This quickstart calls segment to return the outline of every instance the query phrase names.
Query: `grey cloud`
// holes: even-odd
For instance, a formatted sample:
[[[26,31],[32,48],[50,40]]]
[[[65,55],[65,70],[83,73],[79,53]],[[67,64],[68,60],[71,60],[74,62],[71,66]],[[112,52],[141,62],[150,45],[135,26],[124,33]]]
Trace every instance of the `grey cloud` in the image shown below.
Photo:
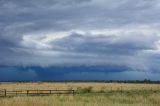
[[[66,0],[59,1],[55,0],[39,1],[38,2],[34,0],[28,1],[23,2],[18,0],[12,1],[8,0],[8,2],[6,1],[2,1],[5,3],[1,3],[2,7],[1,9],[2,11],[0,20],[4,22],[8,25],[9,25],[16,22],[21,23],[31,22],[35,24],[37,24],[31,28],[37,29],[46,28],[47,24],[50,29],[52,26],[52,30],[56,29],[63,30],[65,29],[70,30],[74,28],[97,28],[97,25],[99,28],[103,28],[115,26],[119,27],[120,26],[133,23],[146,23],[147,21],[151,22],[158,21],[159,17],[158,12],[159,14],[159,9],[155,8],[158,1],[151,1],[137,0],[133,2],[134,1],[126,0],[122,0],[121,3],[114,2],[110,0],[105,1],[101,0],[99,2],[101,3],[96,3],[96,0],[92,1],[88,0],[83,0],[83,4],[88,4],[80,6],[82,1],[74,0],[70,1]],[[7,6],[4,9],[3,5]],[[68,7],[65,6],[68,5],[72,5]],[[56,4],[62,4],[60,5],[54,5]],[[158,17],[153,17],[156,15]],[[40,6],[35,6],[35,5],[39,5]],[[49,3],[52,2],[54,3]]]
[[[0,15],[0,22],[1,22],[0,26],[1,36],[8,36],[7,39],[11,38],[16,40],[16,39],[20,40],[24,33],[29,33],[39,31],[65,31],[77,29],[83,30],[96,29],[101,29],[118,27],[125,26],[129,24],[135,24],[135,26],[141,24],[147,24],[151,25],[159,22],[159,6],[156,5],[160,3],[157,0],[151,1],[138,0],[134,1],[126,0],[122,0],[120,3],[116,1],[108,0],[106,1],[102,0],[98,1],[94,0],[68,0],[64,0],[60,1],[56,0],[49,0],[45,1],[41,0],[40,1],[32,0],[28,1],[14,0],[15,1],[7,0],[1,0],[0,7],[1,10]],[[66,5],[70,5],[69,7]]]
[[[159,40],[159,36],[155,35],[151,35],[149,36],[136,33],[131,33],[131,35],[100,35],[84,34],[72,33],[72,34],[62,38],[56,39],[50,42],[49,45],[52,46],[52,49],[41,49],[33,48],[33,46],[29,48],[23,47],[21,44],[21,48],[13,47],[9,49],[5,48],[3,52],[0,53],[0,57],[2,60],[0,63],[1,65],[14,66],[37,66],[46,67],[59,65],[62,66],[86,65],[92,65],[90,66],[99,65],[114,65],[130,67],[130,69],[134,70],[149,71],[150,69],[159,70],[158,68],[156,69],[153,67],[157,66],[156,63],[157,60],[153,57],[151,53],[147,53],[146,51],[156,51],[158,50],[157,45],[156,45]],[[39,41],[39,38],[37,38],[37,41]]]
[[[157,51],[157,55],[159,55],[157,44],[159,40],[159,32],[155,34],[151,29],[159,29],[160,23],[159,19],[160,15],[159,8],[160,10],[160,4],[159,0],[133,0],[135,1],[127,0],[122,0],[117,2],[117,0],[44,0],[31,0],[27,1],[17,0],[0,0],[0,50],[1,48],[0,57],[0,64],[5,65],[28,65],[32,66],[36,65],[45,66],[50,66],[60,64],[64,65],[73,64],[87,64],[85,65],[91,64],[95,65],[104,64],[116,64],[129,65],[131,68],[136,66],[144,68],[147,67],[153,67],[156,62],[159,61],[154,54],[150,53],[146,54],[146,51]],[[99,34],[90,36],[86,34],[74,33],[65,37],[47,42],[47,44],[52,47],[52,49],[48,48],[44,49],[36,48],[36,44],[31,42],[27,43],[30,46],[26,47],[21,43],[25,40],[22,38],[29,34],[35,37],[36,36],[34,40],[41,43],[43,39],[39,39],[42,33],[44,38],[48,36],[45,32],[49,32],[51,33],[65,31],[63,32],[73,31],[94,32],[94,30],[108,29],[112,30],[121,29],[126,33],[128,29],[126,27],[132,26],[132,28],[139,28],[140,25],[149,26],[150,30],[152,34],[141,33],[137,29],[137,33],[130,33],[124,34],[118,33],[114,35],[106,34],[102,34],[99,30]],[[146,30],[141,32],[145,32]]]
[[[64,51],[75,52],[90,53],[94,53],[111,54],[122,54],[127,55],[131,53],[132,54],[136,53],[137,51],[146,50],[152,50],[156,49],[156,42],[160,41],[159,40],[159,36],[155,35],[152,35],[147,37],[143,35],[137,33],[132,35],[124,35],[120,36],[108,35],[93,35],[87,36],[89,35],[83,35],[76,33],[72,33],[71,35],[57,40],[52,42],[51,44],[53,44],[53,49],[61,50]],[[145,39],[143,38],[146,37]]]

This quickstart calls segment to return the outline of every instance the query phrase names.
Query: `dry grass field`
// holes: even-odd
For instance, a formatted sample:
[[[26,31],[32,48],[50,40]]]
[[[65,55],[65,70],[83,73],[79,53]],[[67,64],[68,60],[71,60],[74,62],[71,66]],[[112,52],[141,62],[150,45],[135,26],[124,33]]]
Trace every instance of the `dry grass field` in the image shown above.
[[[56,96],[58,95],[44,96],[24,96],[4,97],[0,97],[0,106],[160,106],[160,85],[156,84],[134,84],[114,83],[44,83],[41,82],[37,83],[1,83],[0,85],[0,89],[15,90],[26,90],[30,89],[35,90],[42,90],[55,89],[60,90],[73,89],[77,91],[80,87],[81,89],[90,87],[92,88],[92,92],[88,93],[78,93],[73,96],[74,95],[62,95]]]
[[[115,90],[119,89],[128,90],[134,90],[139,89],[137,90],[141,89],[140,90],[144,89],[148,90],[153,89],[160,89],[160,85],[158,84],[133,84],[117,83],[93,83],[95,82],[91,83],[92,82],[88,83],[83,83],[79,82],[75,83],[68,82],[70,83],[61,82],[63,83],[52,83],[41,82],[37,83],[0,83],[0,89],[15,90],[21,90],[34,89],[32,90],[41,89],[43,90],[48,89],[62,89],[60,90],[67,89],[72,89],[76,90],[79,87],[85,88],[88,87],[93,87],[93,90],[99,90],[103,89],[108,90]]]

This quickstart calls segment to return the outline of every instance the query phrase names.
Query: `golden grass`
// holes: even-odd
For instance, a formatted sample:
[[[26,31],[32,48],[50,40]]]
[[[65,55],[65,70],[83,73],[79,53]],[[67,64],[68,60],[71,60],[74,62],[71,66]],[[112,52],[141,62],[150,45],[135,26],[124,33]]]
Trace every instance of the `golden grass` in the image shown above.
[[[156,93],[152,92],[147,94],[143,93],[138,94],[134,93],[129,94],[125,93],[115,92],[114,93],[106,94],[107,93],[101,94],[77,94],[73,96],[72,95],[68,96],[60,95],[62,96],[51,95],[53,96],[24,96],[10,97],[0,98],[0,106],[160,106],[160,93],[154,92]],[[86,87],[92,86],[94,91],[95,90],[101,90],[101,89],[109,91],[112,89],[113,90],[121,89],[126,90],[152,90],[158,90],[160,89],[160,85],[156,84],[126,84],[120,83],[122,84],[116,83],[1,83],[0,85],[0,89],[14,90],[18,90],[37,89],[70,89],[72,88],[76,90],[79,87],[85,88]]]
[[[75,89],[75,90],[79,87],[85,88],[88,87],[93,87],[93,90],[102,90],[100,89],[109,90],[115,90],[119,89],[128,90],[134,90],[141,89],[139,90],[146,89],[160,89],[160,85],[158,84],[133,84],[117,83],[50,83],[40,82],[38,83],[1,83],[0,85],[0,89],[15,90],[25,90],[32,89],[34,90],[41,89],[43,90],[48,89],[46,90],[51,89],[62,89],[60,90],[67,89]]]
[[[83,94],[85,95],[66,96],[38,96],[20,97],[4,98],[0,98],[0,106],[159,106],[160,104],[160,97],[159,95],[153,96],[155,95],[152,95],[146,98],[142,96],[137,96],[136,98],[118,94],[110,96],[102,95],[87,95]]]

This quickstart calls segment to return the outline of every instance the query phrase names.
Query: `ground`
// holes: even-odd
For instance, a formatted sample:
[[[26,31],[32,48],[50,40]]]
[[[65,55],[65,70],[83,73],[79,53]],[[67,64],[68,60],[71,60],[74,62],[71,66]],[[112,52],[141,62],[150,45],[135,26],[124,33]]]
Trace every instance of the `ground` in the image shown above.
[[[39,89],[45,89],[43,90],[54,89],[62,89],[60,90],[67,89],[73,89],[77,92],[74,96],[72,95],[61,95],[41,96],[25,96],[5,97],[1,97],[0,100],[0,106],[160,106],[160,85],[156,84],[134,84],[114,83],[46,83],[40,82],[38,83],[1,83],[0,85],[0,89],[15,90]],[[89,87],[91,91],[86,91],[88,90]]]

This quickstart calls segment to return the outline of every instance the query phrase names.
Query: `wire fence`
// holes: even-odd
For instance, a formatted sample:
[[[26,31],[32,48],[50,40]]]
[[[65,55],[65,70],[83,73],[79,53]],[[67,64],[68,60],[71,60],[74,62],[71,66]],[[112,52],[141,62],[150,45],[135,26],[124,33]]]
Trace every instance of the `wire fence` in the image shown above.
[[[69,94],[74,95],[75,91],[73,90],[21,90],[9,91],[5,89],[1,89],[0,91],[0,95],[1,97],[14,96],[31,96],[32,94],[32,96],[36,95],[34,96],[39,95],[55,95],[53,94],[58,95],[66,94],[71,95]]]

